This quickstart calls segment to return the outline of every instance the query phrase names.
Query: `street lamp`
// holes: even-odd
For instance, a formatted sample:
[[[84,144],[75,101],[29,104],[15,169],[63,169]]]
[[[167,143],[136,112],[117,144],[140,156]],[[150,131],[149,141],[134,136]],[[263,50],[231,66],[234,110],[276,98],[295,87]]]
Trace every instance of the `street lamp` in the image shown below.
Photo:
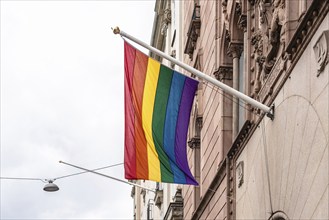
[[[21,180],[38,180],[43,182],[44,183],[48,183],[44,186],[43,190],[49,192],[54,192],[59,190],[59,187],[55,184],[53,182],[54,180],[52,179],[47,180],[49,179],[34,178],[28,178],[12,177],[0,177],[0,179],[4,179]]]
[[[55,184],[54,184],[52,180],[49,180],[48,184],[45,185],[43,189],[45,191],[50,192],[54,192],[59,190],[59,187]]]
[[[119,163],[117,164],[111,165],[95,169],[86,171],[63,176],[50,179],[34,178],[16,177],[0,177],[0,179],[19,180],[36,180],[44,182],[42,183],[47,183],[43,188],[44,191],[49,192],[55,192],[59,190],[59,188],[55,183],[54,185],[54,181],[59,179],[68,177],[85,173],[90,172],[94,172],[94,171],[112,167],[120,165],[124,164],[123,163]]]

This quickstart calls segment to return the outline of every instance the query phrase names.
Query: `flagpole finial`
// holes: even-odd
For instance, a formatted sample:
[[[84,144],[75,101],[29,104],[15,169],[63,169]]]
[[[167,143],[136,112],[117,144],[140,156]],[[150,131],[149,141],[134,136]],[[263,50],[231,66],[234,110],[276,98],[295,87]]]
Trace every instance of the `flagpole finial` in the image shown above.
[[[112,28],[114,34],[120,34],[120,28],[118,27],[113,28],[115,29]]]

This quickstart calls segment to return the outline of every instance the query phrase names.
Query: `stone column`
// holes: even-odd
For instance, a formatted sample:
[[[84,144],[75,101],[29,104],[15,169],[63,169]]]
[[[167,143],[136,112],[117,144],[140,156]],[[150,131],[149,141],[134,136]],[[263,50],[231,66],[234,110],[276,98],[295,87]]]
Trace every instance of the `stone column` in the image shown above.
[[[239,90],[239,61],[241,54],[243,45],[240,43],[230,43],[228,50],[229,55],[232,56],[233,60],[233,87],[235,90]],[[239,100],[237,97],[233,96],[232,121],[232,141],[234,141],[239,131]]]

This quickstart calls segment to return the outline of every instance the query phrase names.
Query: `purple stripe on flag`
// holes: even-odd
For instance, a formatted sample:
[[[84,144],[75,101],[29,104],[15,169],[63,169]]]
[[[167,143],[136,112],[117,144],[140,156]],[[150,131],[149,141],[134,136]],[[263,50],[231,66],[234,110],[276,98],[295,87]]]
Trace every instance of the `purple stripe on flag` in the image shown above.
[[[183,171],[185,175],[187,184],[198,185],[196,181],[190,171],[187,159],[186,141],[189,122],[191,110],[194,98],[194,95],[198,85],[198,82],[192,79],[187,77],[185,81],[183,92],[181,99],[180,107],[178,115],[176,130],[175,147],[175,153],[176,161],[178,165]]]

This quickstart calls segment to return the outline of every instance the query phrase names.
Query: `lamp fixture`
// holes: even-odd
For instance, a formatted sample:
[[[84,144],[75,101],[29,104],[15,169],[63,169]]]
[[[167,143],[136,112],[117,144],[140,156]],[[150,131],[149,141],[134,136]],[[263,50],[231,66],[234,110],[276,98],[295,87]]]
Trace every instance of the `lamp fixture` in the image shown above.
[[[54,192],[59,190],[59,188],[55,183],[54,185],[53,180],[49,180],[48,182],[49,183],[45,185],[43,189],[45,191],[50,192]]]

